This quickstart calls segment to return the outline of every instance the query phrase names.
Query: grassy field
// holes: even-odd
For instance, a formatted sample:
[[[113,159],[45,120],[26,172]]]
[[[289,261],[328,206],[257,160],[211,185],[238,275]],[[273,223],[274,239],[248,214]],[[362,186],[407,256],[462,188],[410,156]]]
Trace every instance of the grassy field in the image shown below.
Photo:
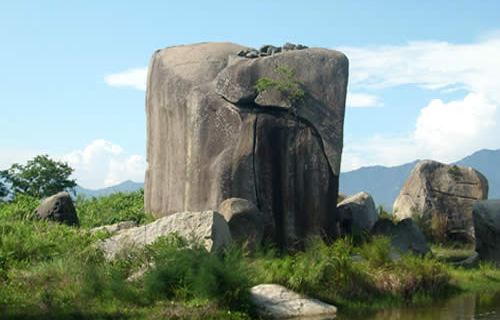
[[[88,231],[91,227],[127,220],[145,223],[153,219],[142,210],[143,196],[142,191],[128,194],[118,194],[98,199],[77,199],[76,204],[82,227],[78,228],[33,220],[31,214],[38,203],[37,199],[22,197],[11,203],[0,205],[0,318],[11,319],[41,318],[110,319],[249,319],[255,316],[248,297],[248,289],[258,283],[276,283],[336,305],[341,312],[375,309],[406,304],[423,304],[461,292],[472,291],[500,291],[500,270],[490,264],[482,264],[472,269],[457,268],[443,262],[466,256],[468,252],[435,247],[435,257],[404,256],[395,262],[389,258],[390,248],[388,238],[374,238],[361,246],[354,246],[349,239],[340,239],[329,246],[319,239],[312,239],[304,252],[285,254],[271,248],[262,248],[251,254],[239,248],[229,248],[221,255],[209,254],[203,247],[190,245],[175,236],[163,238],[142,250],[131,251],[112,262],[106,262],[98,246],[99,241],[108,235],[103,233],[94,235]],[[126,280],[145,265],[153,265],[142,278],[132,281]],[[352,260],[353,254],[360,258]]]

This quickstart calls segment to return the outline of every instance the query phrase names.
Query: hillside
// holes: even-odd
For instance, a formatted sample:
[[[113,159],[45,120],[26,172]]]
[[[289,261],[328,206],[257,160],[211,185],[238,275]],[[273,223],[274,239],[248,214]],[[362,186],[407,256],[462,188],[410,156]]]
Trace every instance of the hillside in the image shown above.
[[[114,193],[123,192],[131,192],[136,191],[143,188],[143,183],[135,182],[128,180],[116,185],[101,189],[91,190],[93,189],[88,189],[78,186],[74,189],[77,195],[81,195],[85,197],[100,197],[109,195]]]

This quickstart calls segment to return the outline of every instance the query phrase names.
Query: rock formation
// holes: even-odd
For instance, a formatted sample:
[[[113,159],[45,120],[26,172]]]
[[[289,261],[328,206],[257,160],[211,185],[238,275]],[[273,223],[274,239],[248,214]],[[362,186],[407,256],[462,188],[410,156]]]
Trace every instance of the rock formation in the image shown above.
[[[424,255],[430,251],[430,250],[425,237],[421,230],[419,229],[412,219],[406,218],[395,224],[390,219],[381,219],[376,222],[371,231],[372,235],[388,236],[391,240],[391,246],[400,253],[407,253],[409,252],[417,254]]]
[[[35,210],[35,215],[39,218],[62,223],[70,225],[74,225],[79,226],[79,220],[71,196],[66,192],[60,192],[43,200],[39,206]]]
[[[238,56],[238,52],[247,48],[231,43],[203,43],[193,45],[172,47],[157,51],[152,57],[149,69],[146,110],[148,123],[147,171],[145,185],[145,209],[160,217],[181,211],[215,210],[223,200],[234,197],[243,198],[255,203],[264,216],[266,235],[285,247],[313,234],[323,234],[334,224],[343,136],[343,125],[348,69],[348,60],[342,53],[326,49],[312,48],[284,51],[280,53],[251,59]],[[256,83],[263,78],[278,79],[277,66],[292,71],[294,84],[299,84],[304,93],[303,98],[290,104],[290,96],[275,88],[258,93]]]
[[[473,214],[474,226],[476,233],[476,249],[481,259],[489,260],[500,264],[500,200],[489,200],[485,201],[479,201],[474,204],[473,209]]]
[[[222,215],[214,211],[206,211],[202,212],[182,212],[161,218],[149,224],[122,230],[115,235],[105,240],[101,243],[101,247],[107,259],[113,259],[118,255],[134,249],[139,249],[154,242],[160,237],[174,234],[190,242],[194,242],[203,245],[210,252],[215,252],[229,245],[231,238],[230,232],[227,224]]]
[[[411,217],[420,220],[420,224],[430,231],[436,241],[457,241],[465,243],[474,243],[474,230],[472,216],[472,206],[475,201],[486,199],[488,192],[488,182],[482,174],[472,168],[453,165],[447,165],[434,161],[426,160],[418,163],[410,174],[394,204],[393,213],[400,219]]]
[[[219,207],[219,211],[224,217],[228,224],[233,240],[241,244],[246,244],[251,250],[261,243],[263,237],[264,227],[264,223],[262,214],[254,204],[247,200],[239,198],[231,198],[222,202]]]
[[[367,192],[361,192],[352,196],[348,197],[338,204],[337,208],[338,210],[337,227],[339,230],[338,232],[343,235],[350,234],[353,232],[357,232],[370,231],[373,226],[378,219],[378,214],[372,197]]]

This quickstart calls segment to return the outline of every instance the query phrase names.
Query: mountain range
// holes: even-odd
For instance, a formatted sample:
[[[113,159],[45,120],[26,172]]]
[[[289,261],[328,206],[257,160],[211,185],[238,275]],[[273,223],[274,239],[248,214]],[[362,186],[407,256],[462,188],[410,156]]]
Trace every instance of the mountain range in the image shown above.
[[[387,210],[392,211],[392,205],[404,183],[417,162],[419,160],[394,167],[375,166],[365,167],[340,174],[340,192],[349,195],[364,191],[372,195],[377,205],[381,205]],[[496,150],[489,150],[485,149],[476,152],[452,164],[472,167],[482,173],[488,179],[489,185],[489,198],[500,198],[500,149]]]
[[[377,205],[381,205],[387,210],[392,211],[392,205],[405,181],[414,167],[418,160],[398,166],[389,167],[381,166],[375,166],[363,167],[359,169],[340,174],[340,192],[350,195],[363,191],[370,193],[374,199]],[[500,149],[496,150],[489,150],[485,149],[476,152],[458,161],[453,163],[454,164],[472,167],[481,172],[488,179],[489,185],[489,198],[500,198]],[[78,186],[75,193],[88,197],[99,197],[118,192],[131,192],[143,188],[143,183],[128,180],[117,185],[103,189],[93,190]]]

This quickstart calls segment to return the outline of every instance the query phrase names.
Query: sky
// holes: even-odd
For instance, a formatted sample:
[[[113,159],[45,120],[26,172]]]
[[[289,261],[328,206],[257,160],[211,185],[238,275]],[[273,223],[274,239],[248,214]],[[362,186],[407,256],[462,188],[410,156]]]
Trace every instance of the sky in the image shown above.
[[[175,45],[209,41],[229,41],[256,48],[264,44],[280,45],[289,42],[340,50],[348,56],[350,63],[349,85],[345,123],[342,168],[343,172],[370,165],[397,165],[418,159],[432,159],[444,162],[456,161],[480,149],[500,149],[500,1],[429,1],[313,1],[276,0],[232,1],[120,1],[116,0],[58,1],[17,1],[0,3],[0,170],[16,163],[23,163],[38,154],[47,154],[55,159],[68,162],[75,170],[74,175],[80,185],[94,189],[113,185],[125,180],[144,181],[146,139],[145,94],[147,65],[153,52],[157,49]]]

